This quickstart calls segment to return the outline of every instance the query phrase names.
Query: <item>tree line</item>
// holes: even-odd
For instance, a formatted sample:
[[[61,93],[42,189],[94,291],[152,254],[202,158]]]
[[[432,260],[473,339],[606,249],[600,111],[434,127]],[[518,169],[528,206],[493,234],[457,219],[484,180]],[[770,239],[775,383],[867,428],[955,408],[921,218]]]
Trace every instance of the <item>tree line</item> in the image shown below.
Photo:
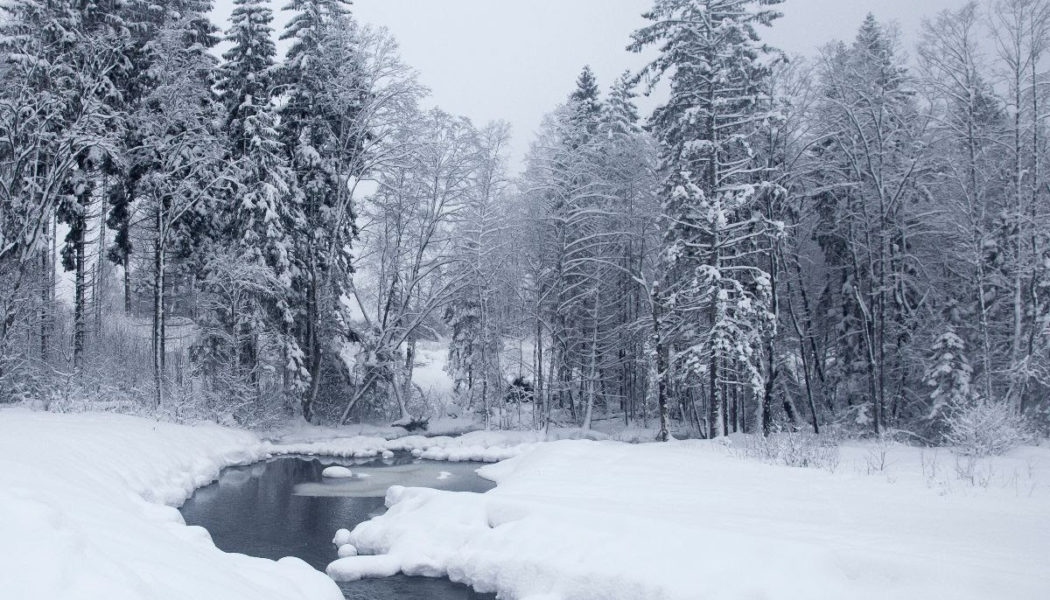
[[[269,7],[261,0],[238,0],[224,36],[207,20],[210,2],[16,2],[4,7],[0,101],[0,384],[4,399],[99,397],[153,411],[218,413],[246,424],[293,412],[315,422],[363,418],[422,419],[433,414],[468,411],[492,427],[596,426],[600,421],[715,437],[738,431],[905,431],[930,442],[984,429],[1046,423],[1050,377],[1050,195],[1045,134],[1050,7],[1041,0],[995,0],[943,12],[926,21],[913,59],[907,59],[896,30],[869,15],[852,41],[828,43],[815,57],[788,57],[760,39],[779,16],[775,0],[658,0],[628,47],[655,57],[638,73],[623,73],[604,92],[589,67],[538,130],[519,174],[508,163],[509,128],[420,107],[426,93],[386,32],[359,25],[340,0],[292,0],[288,54],[278,60]],[[417,380],[423,346],[445,343],[452,398],[437,398]],[[635,95],[657,89],[667,98],[647,119],[638,113]],[[56,267],[72,273],[72,291],[57,284]],[[220,61],[213,50],[221,38],[229,43]]]

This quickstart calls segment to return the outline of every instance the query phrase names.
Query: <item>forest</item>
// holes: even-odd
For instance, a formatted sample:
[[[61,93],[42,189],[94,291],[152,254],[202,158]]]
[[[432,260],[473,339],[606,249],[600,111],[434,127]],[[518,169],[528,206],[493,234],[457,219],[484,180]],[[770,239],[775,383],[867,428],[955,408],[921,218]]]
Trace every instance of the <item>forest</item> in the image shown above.
[[[906,48],[896,27],[868,15],[851,39],[827,42],[816,56],[790,56],[762,41],[764,29],[777,26],[779,0],[655,0],[624,47],[654,57],[642,70],[601,82],[587,65],[547,115],[519,169],[509,159],[510,127],[502,122],[479,124],[434,107],[389,31],[359,23],[346,0],[290,0],[288,26],[276,32],[267,0],[237,0],[227,30],[210,22],[210,0],[9,0],[0,10],[0,403],[33,403],[51,411],[101,410],[257,427],[296,417],[317,424],[392,422],[413,426],[454,416],[494,429],[601,426],[648,429],[659,439],[796,431],[849,435],[898,435],[925,444],[961,445],[996,454],[1050,427],[1050,5],[1044,0],[990,0],[927,16],[916,44]],[[427,351],[449,380],[447,393],[419,383]],[[650,116],[637,108],[644,93],[662,99]]]

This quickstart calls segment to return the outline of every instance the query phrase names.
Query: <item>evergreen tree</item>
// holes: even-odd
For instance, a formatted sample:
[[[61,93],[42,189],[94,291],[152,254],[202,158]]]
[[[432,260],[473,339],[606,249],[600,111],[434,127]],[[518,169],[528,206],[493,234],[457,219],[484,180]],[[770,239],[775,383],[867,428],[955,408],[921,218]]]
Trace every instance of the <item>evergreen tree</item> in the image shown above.
[[[653,114],[652,125],[662,147],[662,169],[666,177],[664,215],[668,223],[664,241],[665,268],[663,292],[668,308],[666,328],[676,330],[686,369],[694,381],[707,377],[707,428],[709,436],[725,435],[729,426],[730,398],[742,403],[748,392],[758,395],[763,385],[760,348],[776,326],[770,311],[770,277],[757,263],[763,241],[776,227],[760,210],[766,196],[783,193],[779,187],[762,181],[763,173],[754,160],[753,138],[771,108],[766,85],[776,53],[760,42],[755,26],[770,24],[779,14],[767,7],[777,2],[746,0],[667,0],[658,2],[645,17],[654,23],[634,33],[633,50],[659,44],[661,54],[642,71],[654,82],[669,75],[672,97]],[[768,411],[758,408],[761,420]]]
[[[286,324],[294,318],[289,304],[292,275],[291,237],[288,232],[302,221],[290,184],[293,179],[278,132],[276,110],[273,104],[276,49],[271,36],[272,13],[262,0],[238,0],[231,17],[231,27],[225,38],[232,43],[219,70],[218,90],[225,109],[225,131],[230,143],[230,159],[238,166],[236,181],[222,217],[220,246],[230,247],[214,261],[207,277],[214,278],[211,288],[221,296],[229,296],[231,288],[244,290],[240,311],[228,310],[230,302],[220,302],[213,326],[214,335],[203,344],[212,370],[219,370],[232,360],[235,366],[232,380],[244,390],[254,383],[256,397],[261,391],[260,370],[283,372],[291,357],[301,353]],[[292,390],[301,389],[297,368],[280,376],[278,381]]]
[[[294,238],[292,288],[298,292],[291,305],[297,309],[292,330],[302,354],[289,356],[289,365],[302,380],[310,382],[301,399],[302,415],[308,420],[312,419],[324,368],[334,373],[333,382],[346,381],[345,366],[339,357],[342,344],[353,337],[342,299],[351,277],[350,243],[355,234],[355,217],[350,196],[349,179],[358,175],[364,131],[358,124],[359,113],[368,92],[362,80],[361,59],[356,50],[356,30],[350,18],[348,3],[341,0],[294,0],[287,8],[296,12],[281,37],[292,41],[278,80],[286,101],[280,113],[280,133],[294,177],[294,203],[302,215],[290,235]]]
[[[164,24],[149,47],[153,54],[149,76],[153,84],[131,116],[132,126],[144,142],[133,151],[131,158],[142,172],[137,192],[148,220],[152,259],[154,404],[161,405],[168,384],[166,332],[169,310],[168,294],[173,282],[194,280],[200,273],[221,227],[222,191],[232,182],[232,168],[226,161],[226,141],[221,129],[223,110],[214,92],[216,59],[207,51],[217,40],[214,27],[207,20],[208,3],[201,3],[175,15]]]
[[[949,407],[963,406],[969,403],[974,397],[972,386],[972,369],[966,355],[965,343],[955,332],[955,328],[949,325],[943,333],[937,337],[931,349],[930,365],[925,372],[924,380],[930,390],[929,394],[930,402],[927,418],[931,420],[940,418]]]
[[[17,314],[14,300],[25,293],[30,258],[38,260],[35,280],[39,287],[40,339],[41,359],[49,361],[50,325],[54,292],[53,257],[49,249],[56,231],[51,222],[56,216],[70,227],[63,248],[64,264],[75,273],[73,355],[75,370],[82,367],[85,342],[85,240],[89,207],[93,197],[94,161],[113,152],[113,131],[116,119],[109,100],[114,94],[111,76],[118,66],[122,34],[117,17],[110,22],[105,11],[114,7],[106,3],[84,5],[76,2],[38,2],[21,0],[3,5],[0,21],[0,50],[5,78],[0,126],[5,135],[0,151],[3,195],[0,199],[0,272],[18,273],[5,287],[15,295],[0,300],[3,305],[0,326],[0,363]]]
[[[915,207],[922,199],[927,157],[916,106],[913,80],[896,53],[894,36],[869,14],[851,45],[838,44],[827,49],[821,74],[821,96],[816,118],[823,140],[812,148],[816,184],[823,190],[817,200],[820,223],[816,234],[827,263],[835,275],[821,294],[820,304],[831,316],[830,326],[835,328],[837,367],[833,375],[847,403],[857,409],[857,421],[871,425],[877,434],[906,408],[900,402],[900,389],[917,375],[911,368],[921,357],[912,344],[911,330],[925,294],[920,287],[915,242],[923,234],[923,222],[915,217]]]

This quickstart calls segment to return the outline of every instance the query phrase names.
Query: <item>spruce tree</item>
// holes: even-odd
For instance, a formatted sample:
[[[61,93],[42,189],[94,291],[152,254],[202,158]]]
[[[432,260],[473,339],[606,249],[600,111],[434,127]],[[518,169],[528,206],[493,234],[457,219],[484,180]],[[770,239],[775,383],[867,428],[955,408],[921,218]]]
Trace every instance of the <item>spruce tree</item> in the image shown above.
[[[301,395],[301,410],[305,419],[312,420],[324,368],[337,374],[331,381],[346,381],[345,367],[339,356],[341,344],[353,337],[343,298],[351,277],[350,245],[355,233],[355,218],[348,183],[357,173],[364,132],[357,122],[366,91],[360,79],[360,60],[356,47],[356,30],[348,10],[349,3],[341,0],[295,0],[286,8],[296,12],[281,36],[292,43],[280,72],[279,85],[286,102],[280,112],[280,134],[294,178],[293,201],[303,217],[295,222],[292,288],[298,292],[292,303],[297,309],[292,330],[302,354],[289,357],[290,365],[308,385]]]
[[[299,369],[285,372],[289,356],[299,356],[299,349],[286,324],[294,318],[289,304],[292,275],[292,242],[288,230],[301,221],[291,184],[293,179],[277,129],[276,109],[273,103],[276,50],[271,30],[272,12],[262,0],[237,0],[226,39],[232,43],[219,70],[218,90],[225,109],[225,133],[229,140],[229,159],[237,168],[235,184],[228,189],[229,196],[220,217],[218,246],[224,248],[211,263],[206,282],[220,296],[228,296],[230,287],[244,290],[241,311],[228,311],[229,302],[219,302],[208,329],[214,333],[200,344],[211,371],[222,371],[233,361],[232,384],[247,390],[253,382],[256,397],[261,390],[260,372],[265,364],[281,375],[282,386],[294,390],[299,389]]]
[[[638,51],[652,45],[660,46],[660,55],[642,71],[654,83],[666,75],[670,79],[671,99],[653,113],[652,126],[662,146],[662,169],[666,178],[664,215],[668,224],[664,240],[665,284],[661,288],[668,310],[666,329],[677,329],[687,371],[694,380],[707,379],[707,434],[715,436],[727,433],[730,396],[741,401],[749,393],[759,395],[763,382],[760,350],[766,337],[773,334],[776,325],[770,312],[770,277],[758,263],[761,241],[776,228],[760,211],[765,195],[782,193],[779,187],[763,181],[763,173],[754,160],[752,139],[771,108],[766,85],[776,53],[760,41],[756,26],[770,24],[779,14],[768,7],[776,1],[762,0],[660,0],[645,17],[653,23],[635,33],[631,49]]]

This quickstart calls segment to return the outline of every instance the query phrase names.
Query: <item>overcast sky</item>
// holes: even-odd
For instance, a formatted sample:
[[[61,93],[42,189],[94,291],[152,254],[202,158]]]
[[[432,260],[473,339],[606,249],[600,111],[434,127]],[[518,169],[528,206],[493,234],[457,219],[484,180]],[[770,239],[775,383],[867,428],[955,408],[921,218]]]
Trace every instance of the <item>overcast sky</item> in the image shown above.
[[[582,65],[591,64],[604,88],[626,69],[638,70],[646,58],[624,51],[632,32],[647,22],[639,16],[652,5],[652,0],[355,0],[352,10],[359,21],[389,28],[401,45],[403,60],[417,70],[423,83],[432,90],[431,103],[451,113],[465,115],[480,125],[489,120],[506,120],[512,125],[514,161],[521,159],[543,115],[568,96]],[[851,39],[867,11],[883,21],[897,21],[909,48],[913,45],[922,17],[931,17],[942,9],[962,6],[967,0],[788,0],[779,7],[785,16],[763,32],[763,37],[790,54],[810,54],[831,39]],[[225,30],[233,0],[217,0],[213,21]],[[272,1],[277,31],[283,28],[288,15],[278,10],[287,0]],[[653,108],[654,98],[639,102],[646,113]]]

